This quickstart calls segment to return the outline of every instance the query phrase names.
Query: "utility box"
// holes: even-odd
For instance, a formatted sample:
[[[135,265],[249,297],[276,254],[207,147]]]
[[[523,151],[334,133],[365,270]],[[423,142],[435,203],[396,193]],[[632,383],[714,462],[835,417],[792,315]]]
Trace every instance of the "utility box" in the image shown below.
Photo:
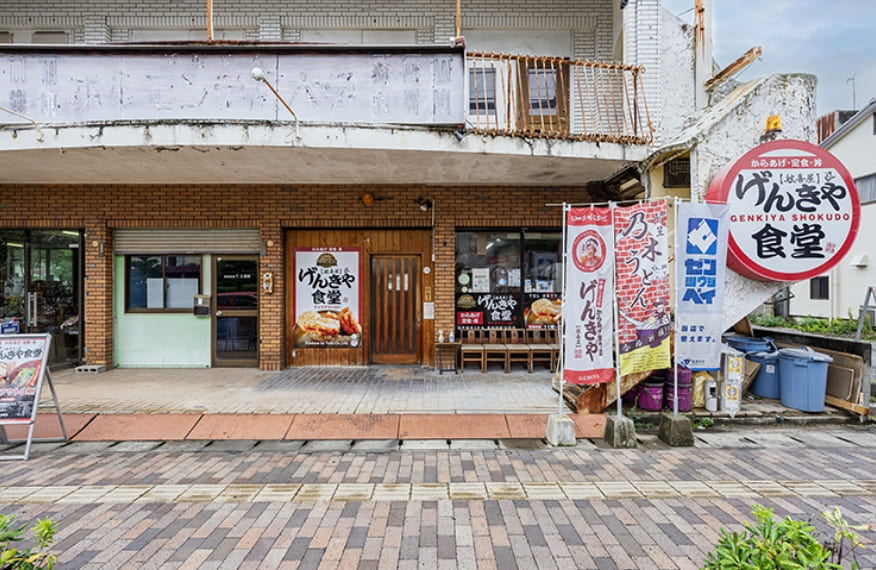
[[[210,317],[211,313],[211,295],[194,295],[193,308],[193,314],[197,317]]]

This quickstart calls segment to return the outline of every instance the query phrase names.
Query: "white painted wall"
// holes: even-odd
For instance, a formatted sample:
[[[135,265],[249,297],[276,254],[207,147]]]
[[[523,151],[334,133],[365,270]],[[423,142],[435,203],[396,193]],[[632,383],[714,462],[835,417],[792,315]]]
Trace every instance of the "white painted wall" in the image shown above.
[[[876,286],[876,234],[873,230],[876,225],[876,203],[862,205],[861,222],[856,240],[846,257],[832,270],[827,274],[830,282],[830,300],[811,300],[809,281],[798,283],[791,289],[794,296],[789,303],[789,311],[792,316],[811,316],[825,318],[857,318],[859,307],[865,302],[867,287]],[[872,115],[864,118],[843,136],[826,149],[843,163],[854,178],[859,178],[876,172],[876,135],[874,131],[874,119]],[[867,256],[865,267],[852,264]]]
[[[876,128],[876,114],[864,118],[851,130],[829,147],[825,147],[830,153],[839,158],[849,171],[853,178],[859,178],[876,172]]]

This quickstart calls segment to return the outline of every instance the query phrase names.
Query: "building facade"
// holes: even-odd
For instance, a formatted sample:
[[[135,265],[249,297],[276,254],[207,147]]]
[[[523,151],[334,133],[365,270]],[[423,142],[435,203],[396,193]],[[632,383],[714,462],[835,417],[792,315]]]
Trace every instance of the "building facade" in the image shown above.
[[[11,0],[0,12],[0,184],[0,269],[5,279],[3,315],[20,318],[26,331],[53,333],[53,361],[123,367],[257,366],[268,371],[290,366],[408,363],[432,365],[438,337],[473,328],[555,328],[562,269],[562,205],[698,194],[718,167],[756,143],[765,110],[784,112],[791,136],[812,139],[812,105],[798,104],[815,90],[809,80],[775,80],[749,85],[698,110],[694,100],[694,33],[662,11],[659,0],[557,2],[538,6],[497,3],[466,7],[408,2],[309,5],[265,2],[213,3],[211,18],[201,2],[164,5],[90,0],[68,4],[62,14],[52,2]],[[727,320],[744,314],[774,289],[739,278]],[[677,158],[689,158],[688,187],[663,184],[665,168]]]

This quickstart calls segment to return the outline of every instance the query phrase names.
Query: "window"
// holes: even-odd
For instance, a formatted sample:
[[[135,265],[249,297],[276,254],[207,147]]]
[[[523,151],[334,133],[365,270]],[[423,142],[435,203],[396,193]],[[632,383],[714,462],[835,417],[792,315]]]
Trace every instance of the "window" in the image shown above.
[[[529,69],[529,98],[530,106],[529,113],[534,116],[547,115],[553,115],[557,114],[556,75],[553,69]]]
[[[507,327],[545,328],[558,326],[561,309],[561,232],[494,231],[460,231],[456,233],[456,273],[455,289],[457,326],[474,328]]]
[[[31,43],[36,44],[67,44],[67,34],[62,31],[34,31],[31,38]]]
[[[147,311],[180,310],[191,311],[193,306],[193,297],[201,292],[201,256],[153,255],[129,255],[126,259],[127,311]]]
[[[829,300],[829,276],[821,276],[810,279],[810,299],[817,300]]]
[[[493,68],[469,69],[469,114],[483,114],[496,109],[496,70]]]

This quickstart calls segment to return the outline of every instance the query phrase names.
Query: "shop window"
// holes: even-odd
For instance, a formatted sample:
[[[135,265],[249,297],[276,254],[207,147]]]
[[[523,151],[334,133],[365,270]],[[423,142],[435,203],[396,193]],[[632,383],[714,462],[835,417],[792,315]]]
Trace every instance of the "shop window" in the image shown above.
[[[465,328],[529,327],[534,328],[554,327],[559,323],[561,290],[562,260],[560,253],[561,232],[495,231],[461,231],[456,233],[456,274],[455,289],[457,326]]]
[[[201,256],[155,255],[131,255],[126,258],[127,310],[132,312],[141,311],[192,311],[194,295],[201,293]]]
[[[810,279],[810,299],[815,300],[829,300],[829,276],[821,276]]]

